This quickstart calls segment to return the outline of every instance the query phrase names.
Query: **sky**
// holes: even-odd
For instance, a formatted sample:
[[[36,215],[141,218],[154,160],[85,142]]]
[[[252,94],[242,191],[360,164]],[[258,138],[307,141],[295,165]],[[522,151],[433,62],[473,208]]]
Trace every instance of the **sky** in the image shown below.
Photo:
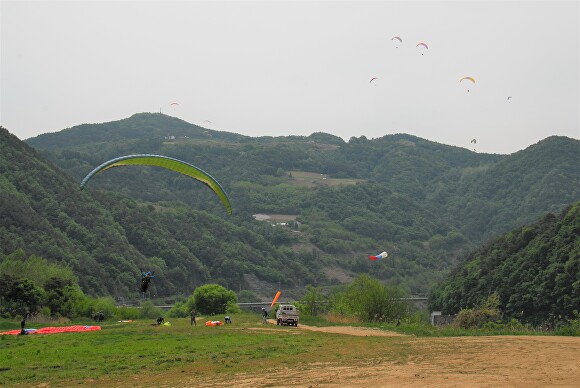
[[[345,138],[365,136],[370,139],[396,133],[406,133],[440,143],[473,149],[479,152],[509,154],[525,148],[553,134],[579,139],[580,83],[580,1],[229,1],[0,1],[0,124],[21,139],[86,123],[99,123],[119,120],[141,112],[161,112],[208,128],[253,136],[309,135],[314,132],[327,132]],[[465,76],[475,78],[475,83],[459,80]]]

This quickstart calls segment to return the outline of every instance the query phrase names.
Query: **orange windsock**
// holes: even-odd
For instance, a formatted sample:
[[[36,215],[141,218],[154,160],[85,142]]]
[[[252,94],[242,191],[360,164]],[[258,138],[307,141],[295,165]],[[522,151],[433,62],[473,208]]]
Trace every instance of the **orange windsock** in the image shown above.
[[[281,295],[281,291],[278,291],[275,296],[272,302],[270,307],[272,308],[280,296]]]

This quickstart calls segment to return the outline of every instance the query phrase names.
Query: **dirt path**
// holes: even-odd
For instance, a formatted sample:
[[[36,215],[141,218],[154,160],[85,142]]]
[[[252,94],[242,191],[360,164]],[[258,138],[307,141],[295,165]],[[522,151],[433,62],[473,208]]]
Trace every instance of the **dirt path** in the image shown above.
[[[371,328],[366,328],[346,326],[319,327],[303,325],[302,324],[297,327],[300,329],[312,331],[346,335],[359,336],[372,336],[385,337],[402,336],[406,336],[403,334]]]
[[[223,380],[207,382],[204,386],[214,386],[233,385],[237,387],[352,387],[419,386],[440,387],[457,386],[461,387],[486,386],[536,387],[553,386],[578,386],[580,379],[580,337],[529,336],[457,337],[435,338],[419,338],[404,335],[402,339],[410,350],[406,361],[394,361],[378,356],[371,360],[349,360],[348,364],[342,363],[320,363],[298,368],[288,368],[266,372],[260,375],[240,373]],[[299,325],[295,330],[308,330],[338,334],[362,336],[400,336],[399,334],[364,328],[348,327],[314,327]]]

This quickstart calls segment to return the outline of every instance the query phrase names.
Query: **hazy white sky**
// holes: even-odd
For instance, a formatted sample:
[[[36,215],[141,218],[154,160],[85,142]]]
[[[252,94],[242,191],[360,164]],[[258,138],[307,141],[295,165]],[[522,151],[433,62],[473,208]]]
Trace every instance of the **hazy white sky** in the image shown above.
[[[211,120],[211,128],[253,136],[270,135],[308,135],[319,130],[348,139],[352,136],[374,138],[394,133],[408,133],[436,142],[470,148],[470,140],[476,137],[478,152],[513,153],[553,134],[579,138],[580,1],[371,1],[230,1],[0,1],[0,124],[22,139],[84,123],[98,123],[122,119],[139,112],[163,112],[196,124]],[[458,81],[466,75],[475,78],[476,85]],[[400,36],[404,42],[398,45],[391,37]],[[429,49],[415,46],[424,41]]]

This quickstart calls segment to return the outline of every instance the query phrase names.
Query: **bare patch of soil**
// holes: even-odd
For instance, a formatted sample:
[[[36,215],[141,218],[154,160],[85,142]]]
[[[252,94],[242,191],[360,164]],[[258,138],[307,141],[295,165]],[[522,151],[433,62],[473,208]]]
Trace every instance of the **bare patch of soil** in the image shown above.
[[[439,338],[418,338],[406,335],[403,339],[409,350],[409,356],[403,361],[394,361],[378,354],[376,358],[365,360],[350,360],[338,363],[315,363],[304,366],[265,371],[259,375],[246,373],[241,373],[221,379],[203,382],[203,386],[209,387],[231,385],[238,387],[359,387],[409,386],[436,387],[461,386],[508,386],[515,387],[576,386],[580,380],[580,337],[532,336],[455,337]],[[300,325],[295,330],[310,330],[335,334],[363,336],[392,336],[397,334],[372,329],[352,327],[312,327]],[[192,381],[181,381],[182,385],[189,386],[200,384],[200,380]]]
[[[298,328],[306,330],[336,334],[350,335],[355,336],[369,336],[386,337],[401,336],[405,336],[404,334],[388,331],[381,330],[372,328],[366,328],[346,326],[319,327],[303,325],[299,324]]]

